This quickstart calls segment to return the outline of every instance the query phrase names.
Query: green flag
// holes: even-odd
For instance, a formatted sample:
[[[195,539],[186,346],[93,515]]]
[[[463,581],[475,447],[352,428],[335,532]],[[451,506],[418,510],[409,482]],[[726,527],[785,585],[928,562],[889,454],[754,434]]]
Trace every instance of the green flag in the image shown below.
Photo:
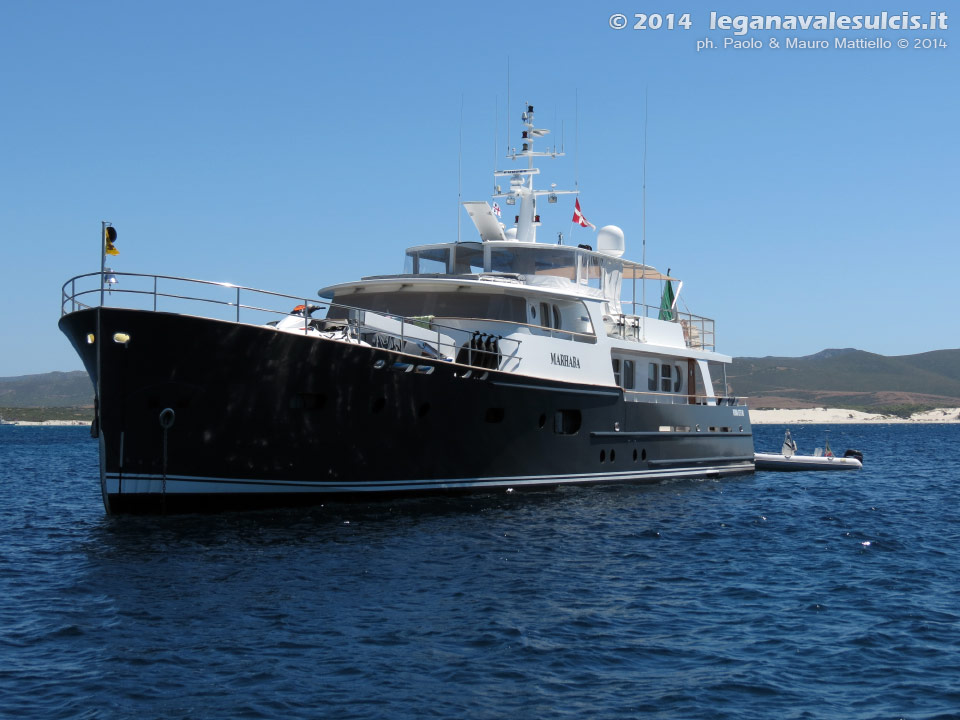
[[[675,299],[671,281],[667,280],[662,297],[659,315],[659,320],[674,321],[674,316],[673,307]]]

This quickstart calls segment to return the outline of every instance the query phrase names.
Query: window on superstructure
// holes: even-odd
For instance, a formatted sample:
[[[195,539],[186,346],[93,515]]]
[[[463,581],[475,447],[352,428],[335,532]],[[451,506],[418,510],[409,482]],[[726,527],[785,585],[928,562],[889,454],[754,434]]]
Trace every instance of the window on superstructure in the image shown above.
[[[661,392],[672,392],[672,367],[664,363],[661,367],[661,383],[660,388]]]
[[[635,362],[632,360],[623,360],[623,388],[630,390],[634,389],[635,385]]]
[[[406,274],[447,274],[450,252],[450,248],[428,248],[417,250],[411,250],[407,252],[404,269]]]
[[[621,386],[621,361],[617,358],[613,358],[612,363],[615,381],[616,386]]]
[[[491,248],[490,255],[491,261],[490,272],[513,273],[538,276],[551,276],[574,281],[576,272],[576,258],[572,250],[563,249],[557,250],[552,248],[512,247],[506,248]]]
[[[410,317],[432,315],[438,318],[460,318],[502,320],[521,323],[525,321],[526,303],[522,297],[498,294],[450,292],[403,291],[399,292],[373,292],[353,293],[335,297],[327,315],[328,319],[343,319],[349,316],[349,307],[375,311],[400,317]]]
[[[682,374],[680,365],[675,365],[674,392],[680,392],[682,384]]]
[[[656,363],[649,363],[648,368],[648,391],[657,392],[658,387],[659,371],[658,373],[659,365]]]
[[[599,290],[602,284],[602,280],[600,258],[588,255],[581,255],[581,271],[580,282],[589,287]]]
[[[479,274],[484,272],[484,252],[482,244],[478,243],[461,243],[456,246],[454,256],[454,274]]]

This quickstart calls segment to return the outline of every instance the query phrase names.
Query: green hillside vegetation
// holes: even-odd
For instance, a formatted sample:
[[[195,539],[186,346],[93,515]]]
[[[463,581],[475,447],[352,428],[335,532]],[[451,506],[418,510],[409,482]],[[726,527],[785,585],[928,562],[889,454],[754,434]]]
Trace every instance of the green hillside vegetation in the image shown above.
[[[20,408],[0,407],[0,417],[7,421],[22,422],[67,421],[75,421],[92,422],[94,415],[93,407],[85,408]]]
[[[86,371],[73,371],[71,372],[56,372],[16,377],[0,378],[0,407],[13,408],[87,407],[93,408],[94,398],[94,389]]]
[[[853,349],[824,350],[814,355],[797,358],[774,357],[754,358],[736,358],[728,371],[728,380],[737,394],[755,399],[751,407],[772,406],[763,404],[763,399],[778,400],[781,407],[791,400],[806,406],[816,405],[891,412],[894,408],[899,414],[940,406],[960,406],[960,350],[942,350],[912,355],[888,357]]]
[[[25,376],[0,378],[0,418],[10,421],[38,422],[48,420],[73,420],[92,421],[94,413],[94,389],[86,372],[82,371],[56,372]]]

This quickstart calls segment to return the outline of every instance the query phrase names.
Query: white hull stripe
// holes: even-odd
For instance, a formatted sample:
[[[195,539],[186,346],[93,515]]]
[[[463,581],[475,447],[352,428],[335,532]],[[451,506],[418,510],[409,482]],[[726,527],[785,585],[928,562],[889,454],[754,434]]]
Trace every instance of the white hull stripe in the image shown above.
[[[717,466],[705,466],[690,468],[548,476],[544,475],[506,477],[423,480],[373,481],[299,481],[234,479],[193,476],[168,475],[165,480],[167,494],[226,493],[346,493],[487,488],[513,486],[527,486],[598,482],[612,482],[710,476],[753,471],[753,462]],[[108,474],[105,478],[105,489],[108,494],[141,494],[162,492],[164,480],[162,475],[124,474],[121,483],[119,474]]]

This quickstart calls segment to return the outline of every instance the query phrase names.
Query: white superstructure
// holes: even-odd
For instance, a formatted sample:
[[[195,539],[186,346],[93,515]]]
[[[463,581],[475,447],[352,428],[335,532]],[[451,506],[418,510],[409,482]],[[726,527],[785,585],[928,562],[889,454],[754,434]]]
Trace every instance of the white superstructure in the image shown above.
[[[507,155],[509,160],[525,162],[526,167],[495,171],[496,182],[508,181],[506,190],[497,183],[493,197],[497,207],[503,202],[504,223],[487,201],[467,201],[462,204],[479,232],[480,240],[415,246],[407,249],[404,274],[371,277],[322,289],[319,293],[339,305],[404,317],[427,317],[432,327],[442,327],[453,345],[437,352],[453,358],[469,336],[478,334],[498,340],[496,369],[539,377],[623,388],[630,401],[711,404],[727,396],[725,366],[732,358],[715,352],[713,320],[678,311],[672,278],[646,265],[623,259],[624,232],[611,224],[597,230],[596,249],[589,245],[570,246],[536,241],[542,200],[553,206],[561,195],[578,194],[574,191],[535,188],[534,182],[540,171],[532,165],[535,157],[561,157],[563,152],[534,150],[534,142],[550,132],[534,126],[533,106],[528,106],[522,116],[524,130],[520,149]],[[664,290],[662,304],[652,308],[637,302],[638,283],[649,282]]]

